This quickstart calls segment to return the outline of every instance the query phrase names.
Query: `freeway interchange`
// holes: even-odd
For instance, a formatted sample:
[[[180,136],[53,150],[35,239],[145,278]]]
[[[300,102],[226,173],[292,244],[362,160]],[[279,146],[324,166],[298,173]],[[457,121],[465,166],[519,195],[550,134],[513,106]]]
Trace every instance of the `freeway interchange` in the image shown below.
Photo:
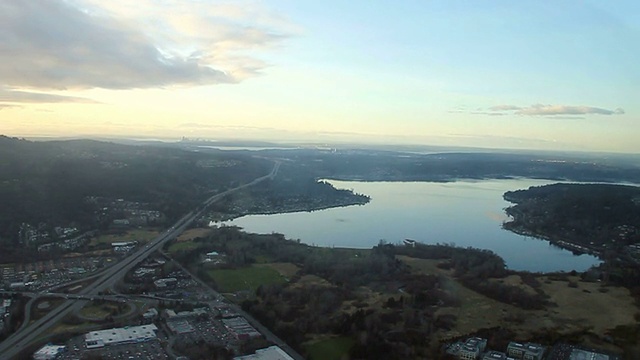
[[[130,270],[153,253],[158,250],[167,242],[174,239],[190,226],[193,221],[203,214],[208,206],[220,200],[227,195],[239,190],[246,188],[275,177],[280,167],[280,162],[275,162],[271,172],[250,182],[214,195],[205,200],[199,208],[200,210],[193,211],[185,215],[167,230],[142,248],[133,252],[119,262],[100,273],[92,276],[96,280],[79,291],[73,298],[68,297],[65,301],[38,320],[28,325],[30,305],[40,296],[45,296],[46,292],[39,294],[35,294],[32,300],[28,302],[25,314],[25,324],[13,334],[0,344],[0,359],[10,359],[18,354],[33,342],[39,339],[44,332],[71,312],[75,312],[81,309],[95,294],[112,287]]]

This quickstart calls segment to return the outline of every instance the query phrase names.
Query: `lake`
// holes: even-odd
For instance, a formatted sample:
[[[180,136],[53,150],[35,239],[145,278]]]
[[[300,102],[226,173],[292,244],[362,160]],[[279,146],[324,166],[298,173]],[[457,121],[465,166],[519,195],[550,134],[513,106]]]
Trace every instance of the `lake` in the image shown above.
[[[347,189],[371,196],[371,202],[367,204],[307,212],[245,216],[224,223],[241,227],[249,232],[262,233],[280,232],[290,239],[299,239],[304,243],[327,247],[371,248],[383,240],[390,243],[400,243],[406,238],[429,244],[442,243],[453,244],[457,246],[489,249],[502,257],[510,269],[533,271],[582,271],[601,261],[590,255],[575,256],[569,251],[552,246],[546,241],[520,235],[502,229],[501,225],[507,218],[504,209],[511,204],[502,199],[503,192],[554,183],[549,180],[511,179],[504,180],[460,181],[445,183],[417,182],[362,182],[329,180],[336,188]]]

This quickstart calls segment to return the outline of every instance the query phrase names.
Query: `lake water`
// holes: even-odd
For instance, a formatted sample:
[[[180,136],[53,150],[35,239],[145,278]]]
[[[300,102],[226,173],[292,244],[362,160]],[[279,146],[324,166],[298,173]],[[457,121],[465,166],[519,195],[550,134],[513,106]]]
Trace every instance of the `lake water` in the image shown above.
[[[330,181],[336,188],[353,190],[371,197],[371,202],[367,204],[308,212],[246,216],[224,223],[241,227],[250,232],[261,233],[280,232],[290,239],[299,239],[304,243],[328,247],[369,248],[378,244],[381,239],[391,243],[401,243],[406,237],[425,243],[446,243],[492,250],[503,258],[510,269],[533,271],[582,271],[599,262],[597,258],[587,255],[574,256],[571,252],[552,246],[546,241],[519,235],[503,229],[501,225],[507,218],[504,209],[511,204],[502,199],[503,192],[552,183],[547,180],[514,179],[508,180],[459,181],[448,183],[410,182],[376,182]]]

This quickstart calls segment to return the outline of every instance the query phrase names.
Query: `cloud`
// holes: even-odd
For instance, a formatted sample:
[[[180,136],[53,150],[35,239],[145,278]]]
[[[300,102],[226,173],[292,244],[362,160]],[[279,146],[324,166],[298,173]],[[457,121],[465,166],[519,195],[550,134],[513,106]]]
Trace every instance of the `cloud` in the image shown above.
[[[0,106],[8,107],[7,103],[97,103],[96,101],[89,99],[80,97],[68,96],[27,91],[21,91],[0,87]]]
[[[478,112],[478,114],[493,115],[514,115],[537,116],[547,116],[557,118],[575,118],[584,115],[616,115],[625,114],[625,112],[622,108],[617,108],[613,110],[589,106],[552,105],[544,104],[535,104],[528,107],[523,107],[512,105],[501,105],[490,107],[487,112]]]
[[[196,0],[138,0],[134,2],[119,0],[104,1],[88,0],[45,1],[3,0],[0,4],[0,84],[15,88],[56,89],[87,89],[91,88],[124,89],[235,83],[259,73],[266,65],[251,51],[274,45],[288,36],[274,28],[279,22],[270,19],[266,20],[238,6],[215,7]],[[219,14],[211,13],[217,9]]]
[[[511,105],[497,105],[499,106],[494,106],[489,108],[490,111],[503,111],[520,110],[521,108],[522,107]]]

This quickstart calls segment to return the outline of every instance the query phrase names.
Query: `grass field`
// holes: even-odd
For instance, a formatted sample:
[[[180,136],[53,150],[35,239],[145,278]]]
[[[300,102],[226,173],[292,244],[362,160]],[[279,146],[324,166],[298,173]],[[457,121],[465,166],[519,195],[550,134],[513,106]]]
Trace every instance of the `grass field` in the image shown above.
[[[284,283],[285,279],[277,270],[263,266],[253,266],[237,269],[222,269],[210,270],[208,273],[215,281],[219,290],[224,293],[230,293],[245,290],[255,293],[255,290],[261,285],[266,285],[280,283]]]
[[[272,269],[277,271],[278,273],[286,278],[290,278],[296,275],[300,268],[294,264],[290,263],[269,263],[267,264],[259,264],[254,266],[259,267],[264,267]]]
[[[199,247],[199,244],[191,241],[184,241],[182,242],[178,242],[174,243],[169,247],[168,252],[171,254],[175,253],[179,251],[183,251],[195,249]]]
[[[352,338],[344,337],[336,337],[334,338],[326,339],[311,343],[305,346],[306,349],[309,354],[309,359],[314,360],[339,360],[343,358],[347,358],[346,356],[355,342]]]
[[[123,242],[136,241],[140,242],[145,243],[153,239],[158,236],[159,232],[156,230],[138,229],[134,229],[126,232],[122,234],[110,234],[98,236],[91,239],[90,246],[102,244],[110,244],[114,242]]]

